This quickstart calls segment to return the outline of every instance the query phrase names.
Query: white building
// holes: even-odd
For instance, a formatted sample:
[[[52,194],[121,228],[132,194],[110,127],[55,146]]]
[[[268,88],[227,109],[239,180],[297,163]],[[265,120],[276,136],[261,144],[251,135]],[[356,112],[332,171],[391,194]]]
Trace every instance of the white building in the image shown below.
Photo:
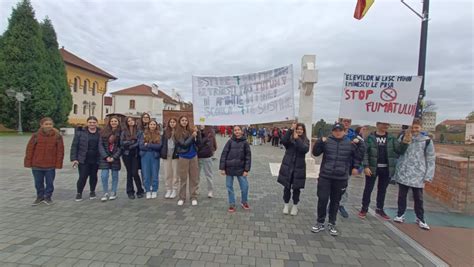
[[[474,120],[469,120],[466,122],[466,126],[465,143],[468,144],[474,144]]]
[[[120,113],[126,115],[140,115],[145,112],[149,113],[154,119],[161,123],[163,118],[163,110],[179,110],[180,106],[178,102],[173,99],[162,91],[154,84],[150,86],[142,84],[136,86],[124,89],[111,93],[112,96],[111,113]]]
[[[425,112],[423,115],[423,129],[426,131],[431,132],[435,132],[436,124],[436,112]]]

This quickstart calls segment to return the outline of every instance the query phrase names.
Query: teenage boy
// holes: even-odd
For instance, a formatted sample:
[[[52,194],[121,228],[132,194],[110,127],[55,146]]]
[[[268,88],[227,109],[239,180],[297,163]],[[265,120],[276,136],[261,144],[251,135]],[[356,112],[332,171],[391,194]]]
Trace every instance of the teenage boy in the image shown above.
[[[377,122],[376,127],[377,127],[376,131],[370,134],[366,141],[366,147],[363,163],[366,179],[362,202],[362,207],[359,213],[359,217],[363,219],[366,217],[371,199],[371,195],[377,178],[378,178],[376,205],[376,214],[385,220],[390,220],[390,218],[384,211],[384,205],[386,190],[395,172],[396,162],[399,156],[404,154],[411,140],[411,132],[407,132],[404,136],[401,142],[394,136],[388,133],[389,123]]]
[[[344,126],[337,122],[332,129],[332,135],[327,138],[322,138],[318,140],[313,148],[312,154],[315,156],[323,155],[318,182],[318,186],[317,190],[318,200],[317,221],[316,225],[312,227],[312,232],[316,233],[324,230],[328,203],[329,200],[329,223],[328,225],[329,233],[334,236],[338,235],[338,231],[335,227],[338,208],[341,197],[348,185],[349,170],[352,165],[352,175],[356,175],[361,161],[359,147],[351,142],[344,138]]]

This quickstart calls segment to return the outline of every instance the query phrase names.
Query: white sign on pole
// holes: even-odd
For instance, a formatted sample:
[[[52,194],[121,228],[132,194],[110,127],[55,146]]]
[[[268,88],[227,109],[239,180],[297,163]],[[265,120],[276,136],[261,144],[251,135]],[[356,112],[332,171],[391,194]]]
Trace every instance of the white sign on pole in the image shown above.
[[[416,112],[417,102],[422,79],[423,76],[374,75],[344,74],[344,83],[340,105],[340,110],[339,117],[346,118],[357,119],[374,122],[382,122],[406,125],[411,125]]]
[[[242,125],[262,123],[290,120],[294,119],[295,110],[294,103],[293,74],[292,65],[271,70],[248,74],[228,76],[193,76],[193,103],[194,123],[197,125]]]

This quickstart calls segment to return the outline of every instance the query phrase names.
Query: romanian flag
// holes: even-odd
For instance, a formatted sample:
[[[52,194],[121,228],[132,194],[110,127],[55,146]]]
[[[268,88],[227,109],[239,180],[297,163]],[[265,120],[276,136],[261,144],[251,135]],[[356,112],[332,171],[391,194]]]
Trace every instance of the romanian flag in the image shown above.
[[[368,10],[374,2],[374,0],[358,0],[357,3],[354,14],[354,18],[360,20],[364,17]]]

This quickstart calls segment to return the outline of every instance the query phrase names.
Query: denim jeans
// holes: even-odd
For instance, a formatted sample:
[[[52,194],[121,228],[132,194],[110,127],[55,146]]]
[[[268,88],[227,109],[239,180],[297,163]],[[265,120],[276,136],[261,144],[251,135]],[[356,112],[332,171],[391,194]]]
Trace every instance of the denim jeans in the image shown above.
[[[248,182],[247,177],[243,176],[236,176],[238,180],[240,186],[241,192],[241,203],[247,203],[248,201],[248,194],[249,186]],[[233,186],[234,176],[226,176],[226,185],[228,193],[228,200],[230,205],[235,205],[235,196]]]
[[[54,186],[53,184],[55,177],[55,169],[43,170],[37,170],[33,169],[32,172],[34,178],[35,186],[37,192],[37,196],[38,198],[42,198],[51,197],[54,190]],[[46,184],[46,189],[45,187]]]
[[[157,192],[159,184],[158,179],[160,166],[159,162],[160,158],[156,159],[153,152],[149,152],[147,151],[141,158],[141,162],[142,172],[145,190],[145,192]]]
[[[101,171],[101,177],[103,189],[104,194],[105,193],[109,193],[108,187],[109,175],[109,171],[113,172],[112,173],[112,192],[116,193],[117,191],[119,175],[119,170],[103,169]]]

